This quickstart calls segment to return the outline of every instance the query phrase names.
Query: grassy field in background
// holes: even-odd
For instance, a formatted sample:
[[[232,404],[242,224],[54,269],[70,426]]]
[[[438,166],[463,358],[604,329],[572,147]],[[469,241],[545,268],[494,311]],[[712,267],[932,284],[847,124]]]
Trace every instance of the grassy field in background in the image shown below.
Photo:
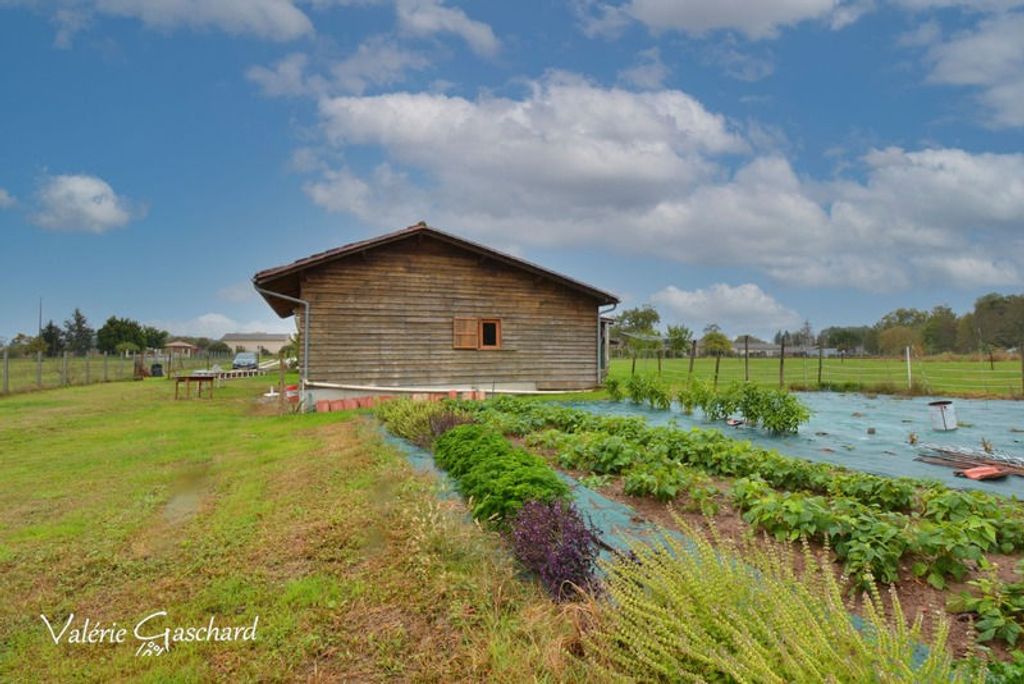
[[[94,355],[87,357],[69,355],[67,359],[67,385],[78,385],[100,382],[131,379],[133,375],[133,359],[111,354],[105,358],[101,355]],[[36,358],[17,357],[8,359],[9,377],[9,392],[16,393],[58,387],[62,386],[63,359],[59,357],[44,357],[39,368]],[[173,365],[174,370],[188,370],[207,367],[208,363],[205,356],[198,356],[194,358],[175,358]],[[211,362],[226,368],[231,366],[232,355],[213,358]],[[154,361],[152,357],[147,357],[146,364],[147,370]],[[170,370],[164,361],[165,373]]]
[[[959,396],[987,396],[1007,398],[1022,398],[1022,372],[1020,360],[996,361],[994,371],[987,360],[943,360],[913,359],[911,366],[914,393]],[[907,366],[903,359],[853,358],[844,360],[822,359],[822,383],[842,389],[901,393],[908,392]],[[785,358],[785,381],[788,386],[798,389],[818,389],[818,358]],[[779,384],[779,358],[750,358],[750,380],[760,383],[775,385]],[[661,376],[674,386],[685,385],[689,371],[689,359],[662,359]],[[722,357],[718,381],[725,384],[745,378],[744,358],[739,357]],[[716,360],[711,358],[696,358],[693,373],[698,378],[712,379]],[[624,380],[630,376],[632,359],[612,359],[609,375]],[[636,373],[658,373],[658,361],[652,358],[642,358],[636,360]]]
[[[173,383],[159,379],[76,387],[0,398],[0,571],[5,593],[0,605],[0,681],[65,681],[358,680],[585,680],[565,654],[565,644],[575,633],[569,619],[532,584],[521,580],[494,535],[469,522],[461,503],[438,503],[432,479],[416,474],[363,417],[344,413],[288,415],[256,402],[267,381],[258,378],[228,382],[211,400],[173,401]],[[137,621],[161,609],[169,613],[151,627],[205,626],[213,615],[218,626],[245,626],[259,618],[256,641],[177,644],[160,656],[138,657],[131,631]],[[72,612],[78,628],[83,619],[129,627],[128,644],[54,644],[39,614],[63,623]]]

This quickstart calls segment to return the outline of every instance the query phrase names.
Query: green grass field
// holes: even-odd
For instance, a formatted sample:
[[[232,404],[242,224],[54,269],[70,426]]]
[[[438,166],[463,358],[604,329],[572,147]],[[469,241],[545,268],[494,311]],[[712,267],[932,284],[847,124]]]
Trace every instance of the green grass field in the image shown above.
[[[1020,360],[996,361],[992,370],[987,360],[913,360],[911,367],[912,388],[908,389],[907,366],[903,359],[854,358],[843,361],[839,359],[823,359],[821,377],[822,383],[843,389],[898,393],[906,392],[958,396],[986,396],[1018,399],[1022,397],[1022,372]],[[786,386],[798,389],[818,389],[818,358],[786,358],[784,368]],[[775,385],[779,384],[779,358],[750,358],[749,363],[749,378],[755,382]],[[663,359],[660,374],[674,386],[685,385],[689,372],[689,359]],[[746,372],[743,357],[722,357],[719,371],[719,383],[745,380]],[[698,378],[712,379],[716,360],[711,358],[696,358],[693,373]],[[609,375],[623,380],[630,376],[632,365],[631,359],[612,359]],[[643,358],[636,361],[636,373],[658,373],[657,359]]]
[[[63,385],[78,385],[131,379],[133,374],[133,360],[115,355],[105,357],[95,354],[88,357],[68,356],[66,384],[63,377],[64,361],[59,357],[52,358],[44,357],[39,364],[36,358],[17,357],[8,359],[8,391],[14,393],[59,387]],[[188,370],[207,367],[208,362],[205,357],[175,359],[173,365],[174,370]],[[230,367],[231,356],[214,358],[212,363],[218,363],[223,367]],[[153,362],[147,359],[146,368]],[[164,362],[165,371],[170,370]]]
[[[0,603],[0,681],[418,680],[441,681],[585,680],[563,647],[575,632],[569,619],[532,584],[521,580],[496,538],[468,521],[462,503],[438,503],[432,479],[414,475],[404,458],[381,440],[372,423],[352,413],[290,415],[256,402],[267,381],[258,378],[228,382],[212,400],[173,401],[173,384],[157,379],[76,387],[0,398],[0,570],[4,599]],[[212,615],[217,625],[246,626],[258,617],[256,641],[179,643],[160,656],[138,656],[131,630],[138,620],[162,609],[168,612],[143,631],[206,625]],[[54,643],[39,615],[61,625],[73,612],[75,629],[84,620],[129,627],[127,643]]]

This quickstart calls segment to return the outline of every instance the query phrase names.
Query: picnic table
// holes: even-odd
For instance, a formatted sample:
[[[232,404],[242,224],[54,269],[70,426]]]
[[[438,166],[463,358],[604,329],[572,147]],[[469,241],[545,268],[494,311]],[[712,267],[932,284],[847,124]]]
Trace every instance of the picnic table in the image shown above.
[[[182,384],[185,384],[184,398],[189,399],[193,396],[191,390],[193,382],[196,386],[197,390],[196,397],[201,399],[203,395],[203,386],[206,385],[207,389],[207,397],[212,399],[214,384],[217,375],[209,372],[196,371],[186,375],[175,377],[175,400],[179,399],[179,390]]]

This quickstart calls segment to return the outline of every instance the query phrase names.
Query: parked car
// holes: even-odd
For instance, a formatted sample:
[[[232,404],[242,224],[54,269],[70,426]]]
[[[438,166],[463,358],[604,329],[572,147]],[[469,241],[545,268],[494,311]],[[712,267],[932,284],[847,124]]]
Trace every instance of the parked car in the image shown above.
[[[251,352],[238,352],[234,358],[232,365],[232,369],[258,369],[258,360],[255,353]]]

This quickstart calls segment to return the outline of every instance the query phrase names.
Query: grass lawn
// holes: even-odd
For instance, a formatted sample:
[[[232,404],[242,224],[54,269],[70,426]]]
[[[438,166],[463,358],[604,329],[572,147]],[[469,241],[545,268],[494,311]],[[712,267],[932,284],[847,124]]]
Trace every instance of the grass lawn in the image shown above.
[[[533,583],[523,581],[494,536],[468,521],[461,503],[438,503],[430,478],[414,474],[402,456],[382,442],[369,420],[353,414],[281,415],[255,400],[270,382],[256,378],[228,383],[212,401],[172,401],[173,384],[159,379],[78,387],[0,398],[0,570],[5,594],[0,606],[0,681],[137,680],[147,681],[248,680],[478,680],[587,679],[564,648],[577,634],[570,615],[553,605]],[[258,625],[254,641],[178,643],[161,656],[138,657],[132,630],[139,620],[163,609],[168,614],[147,624],[148,631],[207,625],[212,615],[219,626]],[[58,632],[72,612],[76,629],[85,620],[128,628],[126,643],[55,643],[39,615],[46,614]]]
[[[966,396],[987,396],[1020,399],[1024,390],[1021,361],[995,361],[993,370],[987,360],[971,360],[913,359],[911,369],[914,393]],[[854,358],[843,361],[836,359],[822,359],[822,382],[837,385],[848,385],[844,389],[901,393],[908,391],[907,365],[902,359],[868,358]],[[816,389],[818,385],[818,358],[785,358],[784,373],[786,385],[800,389]],[[750,380],[764,384],[779,385],[779,358],[751,358],[749,362]],[[681,386],[686,382],[689,372],[689,360],[684,358],[662,359],[661,375],[673,386]],[[718,381],[725,384],[745,378],[744,358],[739,357],[722,357]],[[697,378],[712,379],[716,360],[711,358],[696,358],[693,373]],[[629,377],[632,367],[632,359],[620,358],[611,361],[610,376],[624,380]],[[636,361],[636,373],[658,373],[657,359],[641,358]]]

